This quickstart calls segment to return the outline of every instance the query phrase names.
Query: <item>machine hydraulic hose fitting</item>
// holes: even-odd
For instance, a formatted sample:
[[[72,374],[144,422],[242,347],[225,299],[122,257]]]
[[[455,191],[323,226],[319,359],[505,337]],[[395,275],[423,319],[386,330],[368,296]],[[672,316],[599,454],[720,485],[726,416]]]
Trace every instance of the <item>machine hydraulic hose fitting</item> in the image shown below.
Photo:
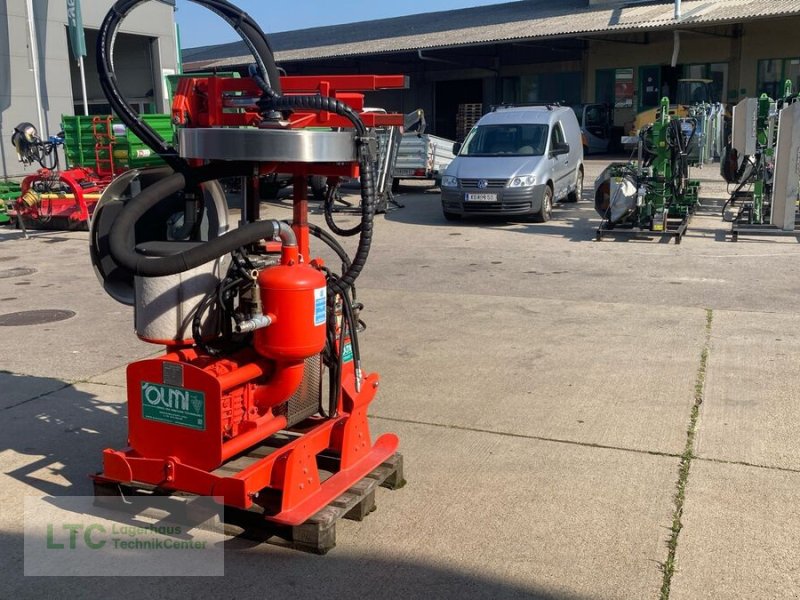
[[[238,333],[248,333],[270,326],[274,321],[274,315],[269,315],[257,314],[251,318],[241,322],[236,325],[235,330]]]

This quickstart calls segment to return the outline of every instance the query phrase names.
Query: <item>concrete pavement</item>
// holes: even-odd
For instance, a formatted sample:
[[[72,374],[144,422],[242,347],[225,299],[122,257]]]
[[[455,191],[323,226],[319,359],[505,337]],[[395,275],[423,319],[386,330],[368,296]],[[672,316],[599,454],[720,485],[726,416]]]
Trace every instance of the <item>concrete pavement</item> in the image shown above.
[[[711,213],[696,217],[681,246],[643,239],[593,242],[598,219],[589,201],[556,207],[553,222],[542,225],[485,220],[449,224],[441,217],[437,192],[407,186],[400,200],[407,206],[378,218],[375,244],[358,290],[368,328],[361,338],[365,368],[380,372],[383,384],[371,411],[373,432],[398,432],[406,462],[407,488],[377,493],[378,510],[361,523],[341,522],[337,548],[323,558],[232,539],[227,546],[225,579],[23,578],[21,505],[24,495],[92,493],[88,473],[98,470],[102,448],[125,446],[124,364],[160,350],[134,339],[131,311],[104,295],[89,265],[86,233],[37,233],[28,241],[12,230],[0,230],[0,315],[35,309],[70,310],[75,316],[55,323],[0,328],[4,341],[0,355],[0,474],[1,597],[139,598],[145,596],[243,597],[254,593],[271,597],[538,598],[548,600],[671,598],[786,598],[797,592],[799,522],[795,489],[800,468],[797,446],[798,278],[798,246],[794,237],[722,242],[727,225]],[[662,593],[681,465],[694,405],[699,408],[674,556],[675,573]],[[701,196],[717,202],[725,193],[712,168],[702,170]],[[289,217],[286,205],[264,205],[268,218]],[[587,188],[605,163],[595,159],[587,163]],[[705,386],[696,384],[705,364]]]

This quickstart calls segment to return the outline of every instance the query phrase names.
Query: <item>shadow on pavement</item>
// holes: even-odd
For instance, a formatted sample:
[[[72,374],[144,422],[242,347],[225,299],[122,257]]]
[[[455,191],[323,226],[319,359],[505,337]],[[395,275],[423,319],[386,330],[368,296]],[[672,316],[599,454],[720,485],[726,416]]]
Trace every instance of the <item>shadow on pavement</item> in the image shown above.
[[[101,470],[102,450],[108,447],[124,447],[127,439],[127,406],[119,400],[125,394],[121,388],[108,387],[117,400],[111,401],[77,389],[60,380],[11,374],[11,381],[3,382],[17,389],[44,390],[32,399],[15,403],[5,408],[0,426],[0,451],[12,451],[18,454],[36,457],[31,463],[26,459],[16,459],[22,466],[3,469],[4,473],[43,494],[54,495],[91,495],[93,489],[89,475]]]
[[[294,600],[323,598],[386,599],[462,600],[469,599],[502,600],[587,600],[591,597],[515,585],[473,573],[442,568],[414,560],[359,556],[337,548],[324,557],[302,554],[295,551],[271,548],[271,552],[225,551],[225,577],[117,577],[113,576],[81,577],[23,577],[23,537],[5,532],[0,535],[0,542],[7,550],[3,559],[4,582],[0,587],[5,598],[28,599],[52,597],[90,599],[228,598],[232,599],[261,598],[290,599]]]
[[[103,448],[124,446],[126,431],[125,404],[121,403],[121,388],[114,388],[115,403],[96,395],[81,391],[59,380],[15,375],[9,383],[31,389],[34,396],[4,409],[0,435],[5,474],[24,484],[24,489],[6,484],[6,502],[16,496],[20,504],[3,506],[7,523],[13,523],[12,530],[0,531],[0,544],[5,549],[0,560],[0,597],[22,599],[54,596],[84,598],[165,598],[169,597],[218,598],[319,598],[426,598],[462,600],[466,598],[547,600],[584,600],[589,598],[510,583],[463,569],[457,570],[446,565],[438,566],[415,558],[401,539],[397,551],[381,557],[379,549],[364,553],[364,531],[358,533],[358,548],[342,544],[323,557],[238,538],[225,541],[225,577],[204,578],[38,577],[24,577],[22,503],[24,495],[85,496],[93,494],[89,474],[99,469]],[[364,525],[380,546],[394,548],[390,540],[382,539],[381,520],[371,516]],[[362,526],[346,521],[344,531]],[[453,527],[470,527],[466,520]],[[526,576],[531,567],[520,564]]]

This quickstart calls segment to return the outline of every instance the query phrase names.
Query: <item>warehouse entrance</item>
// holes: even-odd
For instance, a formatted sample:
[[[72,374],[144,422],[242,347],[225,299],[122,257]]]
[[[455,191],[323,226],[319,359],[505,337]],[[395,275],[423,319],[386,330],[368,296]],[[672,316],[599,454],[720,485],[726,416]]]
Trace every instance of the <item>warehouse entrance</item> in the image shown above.
[[[467,80],[443,81],[436,83],[435,92],[435,127],[434,134],[443,137],[454,140],[458,138],[457,121],[459,105],[468,104],[483,104],[483,79],[469,79]]]
[[[136,111],[141,114],[157,113],[161,109],[161,89],[156,85],[158,68],[157,50],[158,44],[156,38],[119,32],[115,41],[114,64],[120,87],[127,100]],[[109,114],[111,109],[100,86],[95,52],[90,51],[85,58],[86,81],[89,109],[90,114]],[[75,115],[83,115],[83,103],[80,74],[76,61],[70,62],[70,73]],[[96,30],[86,29],[85,33],[87,48],[96,48],[98,34]]]

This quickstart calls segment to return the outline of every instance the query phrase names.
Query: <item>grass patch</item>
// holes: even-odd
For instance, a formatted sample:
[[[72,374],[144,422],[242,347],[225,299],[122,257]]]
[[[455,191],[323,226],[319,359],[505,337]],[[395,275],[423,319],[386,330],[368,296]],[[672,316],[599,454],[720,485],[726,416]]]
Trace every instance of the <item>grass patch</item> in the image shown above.
[[[703,401],[713,319],[713,312],[710,308],[706,312],[705,336],[703,348],[700,357],[700,362],[696,375],[694,391],[694,403],[692,407],[687,433],[686,443],[680,459],[679,473],[674,500],[674,507],[670,538],[667,543],[668,553],[667,558],[661,566],[663,577],[660,595],[660,600],[668,600],[670,595],[671,583],[675,570],[675,561],[679,536],[683,526],[682,520],[686,491],[691,464],[694,457],[694,448],[700,407]]]

